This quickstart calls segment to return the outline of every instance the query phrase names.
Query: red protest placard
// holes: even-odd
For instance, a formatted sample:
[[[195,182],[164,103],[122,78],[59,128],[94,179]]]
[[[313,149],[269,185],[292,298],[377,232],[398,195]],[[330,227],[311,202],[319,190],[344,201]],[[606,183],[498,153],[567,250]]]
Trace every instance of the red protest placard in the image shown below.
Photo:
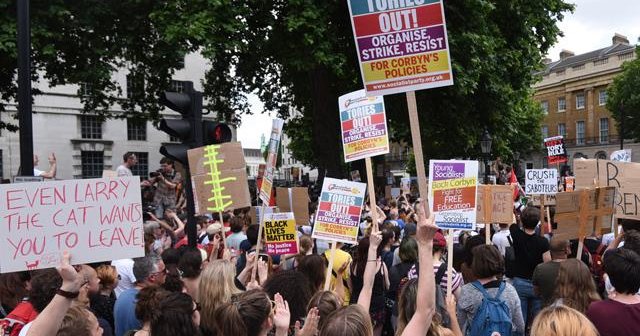
[[[567,162],[567,155],[566,150],[564,145],[563,136],[557,136],[544,139],[545,146],[547,150],[548,163],[551,164],[562,163]]]

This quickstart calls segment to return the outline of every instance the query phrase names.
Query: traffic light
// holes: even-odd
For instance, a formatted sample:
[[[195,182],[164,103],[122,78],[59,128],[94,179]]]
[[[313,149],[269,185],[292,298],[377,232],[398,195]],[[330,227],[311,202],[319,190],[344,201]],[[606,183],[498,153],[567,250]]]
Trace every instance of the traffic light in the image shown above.
[[[232,140],[232,132],[229,126],[223,123],[218,123],[218,122],[206,120],[202,122],[203,134],[203,145],[210,145],[223,143],[228,142]]]
[[[160,123],[159,129],[170,135],[179,139],[181,144],[169,144],[165,145],[160,148],[160,153],[167,157],[188,167],[187,149],[202,147],[202,126],[202,93],[194,90],[192,82],[184,82],[184,92],[181,93],[164,91],[161,95],[160,102],[168,108],[181,114],[183,119],[175,119],[163,118]]]

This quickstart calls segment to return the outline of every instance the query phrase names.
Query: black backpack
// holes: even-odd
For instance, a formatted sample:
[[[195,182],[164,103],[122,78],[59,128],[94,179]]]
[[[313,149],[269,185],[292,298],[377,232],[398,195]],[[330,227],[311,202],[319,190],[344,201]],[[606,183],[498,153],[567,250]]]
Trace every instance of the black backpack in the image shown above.
[[[507,239],[509,243],[509,246],[506,246],[505,251],[505,258],[504,256],[505,264],[505,276],[509,278],[513,278],[513,274],[516,262],[515,252],[512,239],[510,235],[509,236],[508,234]]]

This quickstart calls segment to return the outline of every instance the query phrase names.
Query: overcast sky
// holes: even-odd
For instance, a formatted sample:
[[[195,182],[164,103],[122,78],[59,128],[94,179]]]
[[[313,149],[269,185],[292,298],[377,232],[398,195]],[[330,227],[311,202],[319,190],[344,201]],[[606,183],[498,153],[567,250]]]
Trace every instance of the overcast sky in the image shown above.
[[[626,36],[632,44],[636,44],[640,35],[640,0],[575,0],[571,2],[576,5],[575,13],[566,15],[563,22],[558,23],[564,34],[549,52],[548,57],[555,61],[559,59],[559,53],[563,48],[573,51],[576,55],[611,45],[611,39],[615,32]],[[249,97],[254,114],[250,116],[243,116],[241,125],[238,131],[238,139],[242,144],[244,148],[258,148],[260,144],[260,135],[264,133],[268,139],[271,123],[271,116],[260,113],[263,109],[262,103],[254,96]]]

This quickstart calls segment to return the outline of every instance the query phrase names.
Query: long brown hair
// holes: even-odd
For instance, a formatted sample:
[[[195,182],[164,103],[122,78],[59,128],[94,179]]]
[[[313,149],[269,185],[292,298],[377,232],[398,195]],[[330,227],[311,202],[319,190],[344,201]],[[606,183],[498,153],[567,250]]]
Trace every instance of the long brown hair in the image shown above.
[[[356,304],[340,308],[329,315],[321,327],[319,335],[324,336],[342,335],[343,336],[373,336],[373,328],[369,313],[363,309],[361,305]]]
[[[261,290],[252,290],[232,296],[231,300],[223,304],[217,308],[214,314],[215,318],[215,331],[217,335],[234,336],[258,336],[261,332],[262,325],[271,313],[271,301],[265,292]]]
[[[411,279],[404,284],[400,293],[398,303],[398,324],[395,335],[401,335],[414,314],[416,310],[416,304],[418,285],[418,279]],[[427,336],[440,336],[440,318],[437,313],[432,320],[430,328],[426,335]]]
[[[592,276],[587,266],[581,260],[575,259],[569,259],[561,262],[559,271],[556,283],[557,285],[553,296],[553,300],[562,299],[564,305],[577,310],[584,314],[590,303],[601,299],[598,293]]]

